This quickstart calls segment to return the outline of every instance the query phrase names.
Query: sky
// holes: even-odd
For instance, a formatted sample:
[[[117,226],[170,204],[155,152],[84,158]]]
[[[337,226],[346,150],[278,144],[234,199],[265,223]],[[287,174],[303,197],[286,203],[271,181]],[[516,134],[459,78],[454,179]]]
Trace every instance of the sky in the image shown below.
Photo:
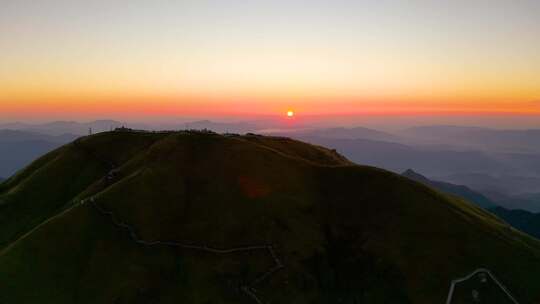
[[[0,15],[0,119],[63,117],[76,118],[174,116],[186,115],[231,116],[284,115],[291,108],[298,115],[485,115],[534,116],[540,114],[540,0],[437,1],[410,0],[406,1],[316,1],[277,0],[267,1],[190,1],[152,1],[2,0]]]

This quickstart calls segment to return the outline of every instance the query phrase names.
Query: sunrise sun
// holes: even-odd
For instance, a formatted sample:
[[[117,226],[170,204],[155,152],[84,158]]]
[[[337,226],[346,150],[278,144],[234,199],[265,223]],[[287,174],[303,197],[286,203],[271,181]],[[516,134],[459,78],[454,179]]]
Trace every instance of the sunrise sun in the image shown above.
[[[290,110],[288,111],[287,112],[287,117],[294,117],[295,114],[294,111]]]

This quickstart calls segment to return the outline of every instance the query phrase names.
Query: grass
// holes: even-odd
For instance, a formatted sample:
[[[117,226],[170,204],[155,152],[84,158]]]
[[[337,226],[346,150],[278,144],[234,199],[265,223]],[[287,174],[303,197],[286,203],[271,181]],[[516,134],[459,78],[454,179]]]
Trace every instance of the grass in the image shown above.
[[[540,270],[540,246],[538,242],[507,227],[492,215],[464,201],[444,195],[420,184],[379,169],[354,165],[333,151],[287,139],[252,136],[225,136],[201,133],[177,133],[165,134],[114,132],[84,138],[76,145],[63,147],[39,160],[0,186],[0,225],[7,228],[0,233],[4,245],[0,252],[0,283],[0,303],[219,303],[255,303],[239,290],[239,286],[267,270],[272,262],[264,252],[218,255],[167,247],[145,248],[132,242],[128,234],[114,226],[89,205],[74,205],[80,198],[94,196],[99,204],[135,227],[142,239],[183,241],[225,248],[273,243],[286,268],[257,286],[257,294],[268,303],[443,303],[451,281],[481,267],[489,268],[524,304],[540,299],[540,286],[534,281]],[[101,179],[109,169],[102,160],[113,162],[118,166],[118,176],[111,184]]]
[[[64,208],[70,205],[79,194],[102,177],[110,169],[93,155],[89,154],[84,148],[100,147],[99,153],[116,162],[122,162],[131,157],[157,139],[149,136],[135,136],[131,134],[115,133],[106,135],[99,135],[80,139],[77,143],[71,143],[54,151],[39,159],[7,181],[0,185],[0,222],[2,226],[0,233],[0,249],[6,246]]]

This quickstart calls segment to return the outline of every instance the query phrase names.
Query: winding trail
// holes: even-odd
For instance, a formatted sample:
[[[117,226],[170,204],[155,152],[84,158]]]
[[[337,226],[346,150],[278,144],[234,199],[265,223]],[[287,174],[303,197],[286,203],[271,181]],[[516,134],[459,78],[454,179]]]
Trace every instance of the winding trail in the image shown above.
[[[156,246],[164,246],[191,250],[195,250],[210,253],[223,255],[243,252],[264,251],[271,257],[275,265],[252,281],[240,287],[242,292],[258,304],[265,304],[257,295],[255,287],[277,272],[285,267],[276,253],[274,246],[270,244],[257,245],[240,247],[224,248],[211,247],[205,244],[197,244],[185,242],[157,240],[150,241],[142,239],[136,232],[136,229],[131,225],[120,220],[118,216],[111,211],[104,208],[97,203],[95,197],[91,197],[81,200],[79,204],[83,205],[88,202],[91,207],[104,216],[108,217],[114,226],[125,231],[129,234],[131,240],[141,246],[149,247]],[[117,165],[112,161],[105,159],[86,147],[76,140],[73,145],[80,149],[109,168],[104,178],[106,184],[110,184],[116,177],[115,171],[117,170]]]
[[[149,247],[158,246],[164,246],[204,252],[221,255],[232,254],[241,252],[264,251],[271,257],[275,265],[255,279],[240,287],[240,290],[248,297],[258,304],[265,304],[257,295],[255,287],[285,267],[276,253],[274,246],[270,244],[257,245],[240,247],[224,248],[211,247],[205,244],[197,244],[185,242],[157,240],[150,241],[142,239],[136,232],[134,227],[120,220],[113,212],[102,207],[97,203],[94,196],[81,200],[79,204],[83,205],[88,202],[91,207],[104,216],[108,217],[114,226],[125,231],[129,234],[131,240],[141,246]],[[519,304],[506,287],[487,269],[483,268],[479,268],[470,274],[462,278],[452,280],[446,303],[451,304],[456,285],[460,283],[468,280],[478,274],[483,273],[489,276],[508,297],[514,304]],[[115,163],[104,158],[81,144],[79,140],[75,140],[73,143],[75,147],[79,148],[97,160],[109,169],[104,179],[107,184],[111,183],[116,177],[115,173],[117,166]]]
[[[96,199],[93,196],[89,198],[81,200],[81,205],[89,201],[91,206],[101,214],[110,218],[114,226],[126,231],[129,235],[131,240],[141,246],[151,247],[154,246],[165,246],[206,252],[214,254],[232,254],[242,252],[261,251],[266,251],[273,260],[275,265],[270,269],[252,281],[244,285],[240,288],[243,293],[252,299],[258,304],[263,304],[263,302],[256,294],[255,286],[262,282],[275,273],[284,268],[283,264],[276,253],[273,245],[269,244],[227,248],[218,248],[209,246],[205,244],[197,244],[184,242],[156,240],[150,241],[142,239],[136,232],[134,227],[122,221],[111,211],[105,209],[96,203]],[[117,166],[114,162],[104,159],[92,151],[83,146],[75,140],[74,145],[90,155],[101,163],[110,168],[104,178],[106,183],[110,183],[114,179]]]
[[[110,218],[114,226],[115,226],[129,233],[131,240],[139,245],[148,247],[157,246],[164,246],[201,251],[216,254],[230,254],[242,252],[257,251],[263,250],[267,252],[271,257],[275,264],[273,267],[252,281],[245,285],[241,286],[241,290],[249,297],[259,304],[263,304],[262,300],[257,296],[255,286],[262,282],[269,277],[285,267],[278,257],[273,246],[274,245],[257,245],[240,247],[226,248],[221,248],[211,247],[204,244],[195,244],[172,241],[160,241],[162,240],[149,241],[141,239],[136,232],[134,227],[118,219],[118,217],[111,211],[105,209],[97,204],[94,197],[87,199],[90,201],[90,205],[101,214]],[[82,200],[80,204],[85,204],[87,200]]]
[[[470,274],[462,278],[456,279],[452,281],[447,299],[446,304],[451,304],[455,288],[455,286],[459,283],[466,281],[478,274],[483,273],[489,276],[498,286],[508,297],[514,304],[519,304],[519,302],[514,298],[506,287],[492,274],[490,270],[483,268],[479,268]]]

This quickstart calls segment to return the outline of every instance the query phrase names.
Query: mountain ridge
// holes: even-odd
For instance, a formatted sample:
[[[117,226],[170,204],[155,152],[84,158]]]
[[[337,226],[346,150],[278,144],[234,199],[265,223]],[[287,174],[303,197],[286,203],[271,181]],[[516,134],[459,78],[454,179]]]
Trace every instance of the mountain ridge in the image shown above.
[[[174,303],[181,299],[186,303],[256,303],[240,289],[274,266],[271,257],[238,253],[231,256],[217,256],[167,247],[145,248],[133,241],[128,232],[114,225],[110,218],[97,211],[88,200],[92,198],[102,209],[114,214],[118,221],[133,228],[140,240],[158,240],[197,243],[210,248],[227,248],[271,243],[285,268],[262,280],[255,290],[257,297],[267,302],[334,303],[339,299],[375,303],[431,303],[444,301],[451,280],[482,266],[489,267],[521,299],[532,301],[540,296],[539,287],[529,281],[532,272],[540,269],[540,244],[527,236],[508,230],[506,224],[475,206],[442,194],[416,182],[380,169],[352,164],[334,151],[288,139],[257,136],[226,136],[201,132],[146,133],[110,132],[82,138],[52,152],[0,185],[0,223],[4,228],[0,233],[0,279],[8,284],[0,287],[0,302],[31,303],[38,299],[43,303],[145,303],[149,302]],[[43,282],[28,291],[21,282]],[[527,260],[528,270],[515,266]],[[517,260],[512,263],[500,263],[511,256]],[[482,255],[483,250],[497,255]]]

